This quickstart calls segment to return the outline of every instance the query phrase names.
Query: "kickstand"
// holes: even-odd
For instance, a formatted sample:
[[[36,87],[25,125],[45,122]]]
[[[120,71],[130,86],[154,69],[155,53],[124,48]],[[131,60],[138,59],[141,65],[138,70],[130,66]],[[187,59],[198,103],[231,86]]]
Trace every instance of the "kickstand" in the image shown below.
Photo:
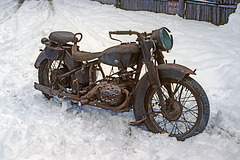
[[[147,118],[146,117],[142,119],[134,122],[130,122],[129,124],[133,126],[137,126],[144,122]]]

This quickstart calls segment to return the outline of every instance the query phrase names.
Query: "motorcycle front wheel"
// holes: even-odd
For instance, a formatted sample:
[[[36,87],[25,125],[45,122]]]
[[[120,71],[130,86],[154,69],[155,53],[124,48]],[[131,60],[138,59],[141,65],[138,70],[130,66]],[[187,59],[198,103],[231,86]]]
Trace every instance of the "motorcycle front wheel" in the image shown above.
[[[161,78],[161,87],[166,104],[167,108],[165,109],[162,108],[159,102],[159,98],[155,89],[150,86],[147,90],[144,101],[144,106],[146,113],[146,117],[145,124],[148,129],[153,132],[158,133],[167,133],[171,136],[175,137],[179,140],[184,140],[189,137],[194,136],[201,132],[205,129],[208,122],[210,109],[208,99],[206,94],[200,85],[192,78],[187,76],[183,80],[179,81],[173,78]]]

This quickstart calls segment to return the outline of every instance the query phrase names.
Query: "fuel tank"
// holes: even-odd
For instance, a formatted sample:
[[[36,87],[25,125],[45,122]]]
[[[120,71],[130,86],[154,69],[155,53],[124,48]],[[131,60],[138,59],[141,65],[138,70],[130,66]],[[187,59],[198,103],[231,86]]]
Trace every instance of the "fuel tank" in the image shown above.
[[[113,66],[119,67],[117,63],[116,65],[116,60],[121,63],[123,67],[127,67],[136,65],[140,54],[140,48],[138,44],[134,43],[130,43],[126,44],[123,44],[115,46],[114,46],[103,51],[100,57],[99,58],[102,63],[107,64]]]

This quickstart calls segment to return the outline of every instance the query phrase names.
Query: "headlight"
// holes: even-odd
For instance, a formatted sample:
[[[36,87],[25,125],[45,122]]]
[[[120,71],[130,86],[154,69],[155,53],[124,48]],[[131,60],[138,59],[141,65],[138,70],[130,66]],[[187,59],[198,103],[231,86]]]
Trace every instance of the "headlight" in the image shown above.
[[[161,28],[157,30],[153,31],[151,38],[154,40],[157,40],[157,46],[164,51],[169,51],[173,46],[173,38],[171,34],[170,36],[170,30],[168,28],[164,27]]]

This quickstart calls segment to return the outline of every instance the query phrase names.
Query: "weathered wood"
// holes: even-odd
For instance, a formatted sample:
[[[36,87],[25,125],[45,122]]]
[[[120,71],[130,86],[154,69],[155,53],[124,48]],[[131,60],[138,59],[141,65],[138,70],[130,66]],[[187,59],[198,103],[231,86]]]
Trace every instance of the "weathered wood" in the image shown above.
[[[159,13],[178,14],[182,17],[187,19],[191,19],[210,22],[217,25],[224,24],[228,22],[228,16],[235,11],[236,7],[236,4],[240,2],[240,0],[209,0],[205,1],[199,0],[109,0],[111,1],[115,1],[116,4],[120,4],[119,6],[124,9],[131,10],[143,10],[155,12]],[[96,0],[99,1],[105,1],[103,0]]]
[[[185,6],[184,0],[179,0],[178,14],[181,18],[182,17],[184,16],[184,12]]]

